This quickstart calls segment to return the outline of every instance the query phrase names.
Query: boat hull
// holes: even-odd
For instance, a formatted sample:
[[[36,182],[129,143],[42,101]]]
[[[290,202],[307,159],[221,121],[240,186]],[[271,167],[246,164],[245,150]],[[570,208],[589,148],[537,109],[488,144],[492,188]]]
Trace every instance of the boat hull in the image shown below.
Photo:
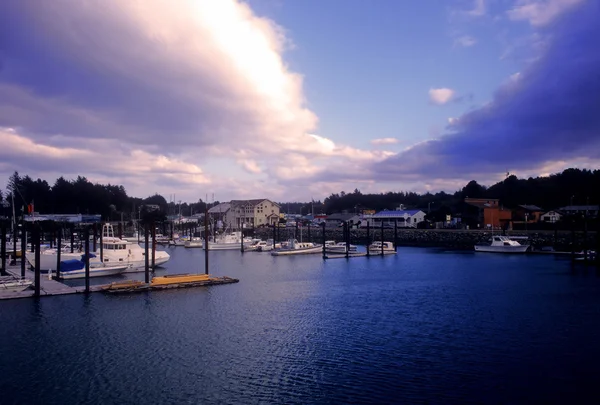
[[[106,267],[90,268],[90,277],[100,277],[117,275],[123,272],[126,268],[126,266],[112,266],[110,267]],[[74,279],[85,278],[85,267],[84,269],[72,270],[73,271],[61,272],[59,279]]]
[[[501,253],[525,253],[528,249],[530,245],[510,246],[499,246],[479,245],[475,245],[474,249],[477,252]]]
[[[208,246],[208,250],[241,250],[241,243],[215,243],[209,242]]]
[[[306,248],[292,249],[284,249],[272,251],[271,254],[273,256],[296,255],[307,254],[313,254],[322,253],[323,249],[320,245],[315,247]]]
[[[380,249],[369,249],[369,255],[382,255],[382,250]],[[392,249],[393,250],[388,249],[384,249],[383,251],[383,255],[390,255],[398,253],[396,251]]]

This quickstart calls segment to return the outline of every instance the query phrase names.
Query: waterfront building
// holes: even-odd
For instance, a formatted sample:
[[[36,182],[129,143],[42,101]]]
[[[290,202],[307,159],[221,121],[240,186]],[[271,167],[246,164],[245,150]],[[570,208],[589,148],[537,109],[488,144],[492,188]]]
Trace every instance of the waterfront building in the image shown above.
[[[263,226],[271,226],[279,222],[280,214],[280,205],[267,199],[253,199],[251,200],[233,200],[229,202],[219,204],[209,210],[209,215],[224,227],[235,229],[249,228]]]

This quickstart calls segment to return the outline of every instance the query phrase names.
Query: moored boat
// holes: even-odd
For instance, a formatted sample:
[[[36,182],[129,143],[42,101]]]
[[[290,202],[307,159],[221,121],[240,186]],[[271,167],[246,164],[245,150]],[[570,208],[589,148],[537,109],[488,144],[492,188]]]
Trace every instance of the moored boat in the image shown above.
[[[191,239],[184,242],[184,247],[187,248],[201,248],[203,247],[203,243],[202,238],[198,237],[192,237]]]
[[[12,276],[0,276],[0,292],[6,291],[15,292],[20,292],[25,290],[32,286],[33,281],[28,279],[19,279]]]
[[[396,254],[393,243],[391,242],[383,241],[376,241],[367,247],[370,255],[379,255],[384,254],[382,255],[391,254]]]
[[[69,259],[71,260],[61,261],[61,271],[58,278],[65,279],[70,279],[85,278],[86,274],[85,264],[82,260]],[[90,266],[89,273],[89,277],[98,277],[118,275],[124,271],[128,266],[124,264],[118,265],[104,265],[100,265],[95,267]]]
[[[529,249],[530,245],[523,245],[517,241],[510,238],[510,237],[498,235],[494,235],[490,244],[478,244],[474,246],[475,252],[482,252],[505,253],[525,253]]]
[[[290,239],[287,244],[287,246],[275,250],[271,252],[271,255],[276,256],[286,255],[309,254],[322,253],[322,245],[309,242],[299,242],[295,239]]]
[[[346,250],[351,253],[357,252],[357,246],[355,245],[350,244],[348,245],[344,242],[340,242],[336,243],[332,241],[330,242],[333,242],[325,245],[325,249],[327,253],[346,253]]]

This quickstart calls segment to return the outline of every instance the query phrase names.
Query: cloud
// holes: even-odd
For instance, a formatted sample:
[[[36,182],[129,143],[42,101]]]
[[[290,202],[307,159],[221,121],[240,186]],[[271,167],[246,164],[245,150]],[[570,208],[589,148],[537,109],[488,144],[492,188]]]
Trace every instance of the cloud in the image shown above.
[[[335,163],[383,159],[385,154],[337,144],[324,136],[310,135],[318,129],[318,117],[307,106],[303,90],[303,77],[289,68],[284,58],[291,45],[284,29],[271,20],[255,15],[248,5],[238,0],[180,0],[176,7],[164,0],[129,1],[113,0],[56,0],[51,2],[0,1],[0,127],[16,129],[21,143],[28,141],[32,147],[49,152],[32,156],[25,147],[14,151],[16,160],[27,167],[53,167],[57,172],[86,174],[85,170],[95,170],[99,178],[114,174],[86,164],[77,158],[90,153],[96,158],[95,145],[112,145],[119,153],[107,148],[105,162],[136,156],[151,159],[164,156],[163,164],[198,169],[203,175],[186,176],[216,187],[226,178],[240,179],[240,174],[269,175],[273,190],[283,190],[274,183],[286,184],[288,163],[296,160],[305,166],[298,172],[320,171],[330,160]],[[155,192],[153,177],[141,174],[133,165],[122,164],[119,177],[137,185],[141,191],[144,184]],[[157,180],[177,176],[178,169],[167,168]],[[1,175],[9,174],[14,169],[5,163]],[[71,153],[68,159],[57,159],[53,155]],[[229,162],[214,168],[214,159]]]
[[[476,44],[477,43],[476,39],[470,36],[467,35],[456,38],[454,41],[454,46],[470,47]]]
[[[556,20],[551,33],[551,40],[541,56],[519,73],[518,80],[509,80],[498,89],[492,101],[483,107],[463,115],[449,127],[445,135],[416,145],[409,150],[375,164],[368,176],[378,176],[389,181],[416,177],[425,178],[434,177],[452,179],[485,178],[509,169],[515,172],[540,172],[556,162],[595,162],[596,167],[600,162],[600,115],[597,110],[600,103],[600,44],[597,39],[600,35],[600,2],[589,2],[570,13],[566,13]]]
[[[435,104],[442,105],[447,103],[451,100],[455,93],[453,89],[447,88],[430,88],[429,93],[430,101]]]
[[[392,137],[388,138],[380,138],[374,139],[370,141],[372,145],[381,145],[392,144],[396,144],[400,141],[396,138],[390,138]]]
[[[484,0],[474,0],[473,5],[473,7],[469,10],[465,12],[468,15],[474,17],[479,17],[485,15],[486,11],[486,6]]]
[[[533,26],[542,26],[548,24],[563,13],[568,11],[577,5],[583,3],[584,0],[518,0],[513,8],[507,11],[507,13],[510,19],[515,21],[526,20]]]

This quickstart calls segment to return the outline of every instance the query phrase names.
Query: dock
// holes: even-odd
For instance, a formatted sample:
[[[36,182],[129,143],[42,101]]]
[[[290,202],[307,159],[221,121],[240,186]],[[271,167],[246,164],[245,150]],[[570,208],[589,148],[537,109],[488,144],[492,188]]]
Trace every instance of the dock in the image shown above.
[[[212,277],[198,282],[161,285],[154,285],[138,282],[126,281],[100,285],[90,285],[89,292],[125,293],[180,288],[185,288],[226,284],[235,283],[239,282],[239,279],[225,277]],[[53,279],[48,279],[47,275],[42,274],[40,278],[40,296],[54,296],[86,293],[85,286],[72,287]],[[0,300],[16,299],[34,297],[35,292],[33,287],[19,292],[0,290]],[[7,273],[17,279],[21,279],[20,266],[11,266],[7,268]],[[27,269],[25,278],[30,280],[34,279],[33,271]],[[114,288],[115,285],[123,285],[129,284],[128,288]]]

